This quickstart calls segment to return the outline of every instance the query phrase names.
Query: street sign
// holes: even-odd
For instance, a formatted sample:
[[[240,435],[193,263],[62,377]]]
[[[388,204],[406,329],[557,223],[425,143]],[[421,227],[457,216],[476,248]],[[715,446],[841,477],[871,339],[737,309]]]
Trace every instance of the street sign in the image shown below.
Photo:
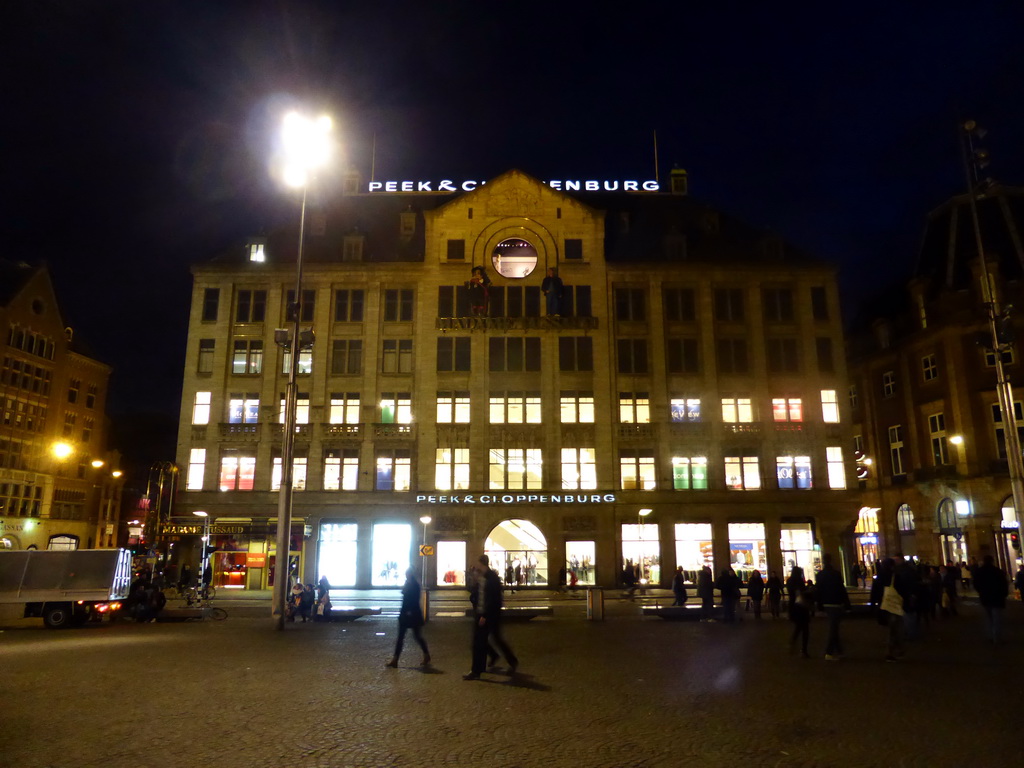
[[[434,550],[433,546],[427,545],[421,545],[419,548],[419,554],[424,557],[434,555]]]

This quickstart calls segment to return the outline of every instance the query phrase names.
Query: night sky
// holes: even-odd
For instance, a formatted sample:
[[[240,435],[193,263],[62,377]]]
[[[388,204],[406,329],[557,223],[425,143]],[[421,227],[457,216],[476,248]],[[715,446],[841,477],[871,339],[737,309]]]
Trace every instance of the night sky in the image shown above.
[[[284,107],[300,104],[334,114],[345,160],[368,177],[375,138],[377,179],[488,179],[514,167],[541,178],[653,178],[655,129],[662,180],[674,164],[688,169],[691,194],[839,265],[848,319],[869,290],[902,278],[911,268],[926,213],[964,188],[956,124],[971,117],[989,129],[990,175],[1007,184],[1024,183],[1023,5],[1017,2],[718,3],[708,9],[693,3],[334,2],[7,0],[0,8],[0,222],[5,258],[49,265],[68,324],[96,357],[115,366],[110,410],[118,426],[114,440],[133,464],[172,459],[190,288],[189,265],[298,216],[297,200],[268,174],[270,144]]]

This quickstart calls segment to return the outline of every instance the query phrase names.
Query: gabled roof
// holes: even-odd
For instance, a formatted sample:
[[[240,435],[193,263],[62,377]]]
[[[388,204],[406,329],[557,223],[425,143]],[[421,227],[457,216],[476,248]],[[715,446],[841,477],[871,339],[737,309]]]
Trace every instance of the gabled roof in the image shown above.
[[[0,259],[0,306],[6,307],[22,290],[40,267],[33,267],[23,262],[16,262]]]

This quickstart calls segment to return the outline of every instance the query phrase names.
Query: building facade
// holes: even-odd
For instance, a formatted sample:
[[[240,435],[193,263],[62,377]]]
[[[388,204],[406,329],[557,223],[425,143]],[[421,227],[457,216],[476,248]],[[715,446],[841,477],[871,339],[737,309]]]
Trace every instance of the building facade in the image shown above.
[[[1024,250],[1020,236],[1024,208],[1024,190],[998,186],[989,189],[976,200],[986,266],[979,257],[969,197],[965,195],[952,199],[929,214],[913,277],[906,289],[882,298],[865,312],[859,331],[850,335],[850,401],[854,419],[855,447],[861,460],[862,509],[853,547],[862,561],[899,553],[931,563],[966,562],[991,554],[1011,575],[1020,567],[1019,534],[1010,484],[1003,418],[997,393],[996,355],[1001,354],[1013,388],[1013,408],[1021,430],[1020,354],[1014,341],[1017,311],[1010,309],[999,324],[1005,343],[994,345],[987,319],[986,302],[989,297],[1002,309],[1021,305],[1021,279],[1024,274]],[[992,291],[987,297],[983,285],[986,273]]]
[[[700,567],[779,570],[796,563],[810,571],[851,536],[857,513],[849,415],[842,393],[847,379],[835,270],[686,196],[684,176],[673,175],[671,192],[611,189],[613,183],[543,182],[515,170],[461,193],[352,193],[309,215],[301,297],[294,301],[296,232],[261,238],[195,268],[177,458],[184,479],[175,517],[160,524],[164,547],[193,558],[206,511],[217,586],[265,588],[273,582],[284,397],[290,351],[275,344],[275,329],[286,328],[291,309],[316,339],[300,350],[291,566],[308,582],[325,574],[335,587],[400,585],[407,565],[424,569],[428,586],[462,586],[467,565],[485,550],[498,570],[525,585],[616,584],[626,564],[653,583],[667,583],[678,565],[692,577]]]
[[[122,481],[116,452],[107,451],[108,424],[105,408],[111,368],[75,349],[72,330],[63,324],[48,272],[43,268],[0,260],[0,326],[5,338],[0,369],[0,546],[6,549],[68,549],[117,546]]]

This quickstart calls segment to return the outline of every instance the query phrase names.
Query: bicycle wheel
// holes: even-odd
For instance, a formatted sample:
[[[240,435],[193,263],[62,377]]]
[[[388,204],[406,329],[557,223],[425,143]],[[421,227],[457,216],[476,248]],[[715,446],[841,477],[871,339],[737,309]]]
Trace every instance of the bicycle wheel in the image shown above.
[[[204,589],[204,594],[205,598],[211,600],[215,598],[216,592],[215,588],[211,584]]]
[[[212,607],[209,611],[209,616],[212,620],[219,621],[226,619],[228,615],[226,610],[222,608],[216,607]]]

